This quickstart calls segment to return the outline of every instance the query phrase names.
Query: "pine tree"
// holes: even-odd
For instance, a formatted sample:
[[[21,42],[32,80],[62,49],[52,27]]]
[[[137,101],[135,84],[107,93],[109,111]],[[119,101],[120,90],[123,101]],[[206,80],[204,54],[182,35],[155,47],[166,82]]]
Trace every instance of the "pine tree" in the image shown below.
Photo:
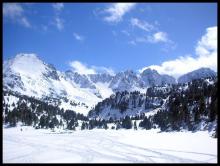
[[[126,116],[125,119],[122,120],[122,127],[127,129],[131,129],[132,128],[132,124],[131,120],[129,116]]]
[[[152,128],[152,125],[150,121],[146,116],[144,119],[144,120],[139,123],[139,126],[145,128],[147,130],[148,130]]]
[[[194,121],[195,123],[199,123],[200,119],[200,114],[197,108],[194,108]]]
[[[83,122],[81,126],[81,130],[84,130],[86,127],[85,122]]]
[[[205,97],[203,95],[200,97],[199,104],[199,111],[200,115],[204,115],[205,113]]]
[[[121,127],[121,126],[120,122],[117,122],[116,125],[116,130],[120,129]]]
[[[218,110],[217,107],[217,98],[216,100],[211,102],[209,114],[209,121],[211,122],[215,120],[217,115]]]
[[[111,116],[109,119],[109,123],[113,123],[113,118]]]
[[[135,122],[134,120],[134,130],[137,130],[136,120]]]
[[[107,130],[108,128],[107,123],[104,123],[104,129]]]
[[[40,126],[42,128],[44,128],[46,125],[46,119],[45,115],[42,115],[40,119],[39,127]]]

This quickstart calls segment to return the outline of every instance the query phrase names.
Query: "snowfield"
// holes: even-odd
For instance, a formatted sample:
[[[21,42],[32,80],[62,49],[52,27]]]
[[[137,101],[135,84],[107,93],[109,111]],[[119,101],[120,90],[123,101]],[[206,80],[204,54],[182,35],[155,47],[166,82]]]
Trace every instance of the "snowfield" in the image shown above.
[[[21,127],[9,128],[3,128],[3,163],[217,163],[217,139],[212,138],[207,131],[200,131],[195,133],[189,132],[175,132],[165,133],[167,132],[160,133],[157,129],[147,130],[124,130],[126,129],[115,130],[107,129],[109,130],[100,129],[71,131],[59,130],[54,132],[44,129],[39,129],[37,130],[31,127],[22,126],[22,132]]]

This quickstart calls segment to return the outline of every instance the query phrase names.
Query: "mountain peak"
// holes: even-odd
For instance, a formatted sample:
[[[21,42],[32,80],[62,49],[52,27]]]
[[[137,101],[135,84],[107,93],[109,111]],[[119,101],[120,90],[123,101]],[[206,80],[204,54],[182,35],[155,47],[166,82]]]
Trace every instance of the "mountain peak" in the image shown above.
[[[200,67],[202,68],[197,69],[191,72],[195,72],[202,71],[200,72],[207,71],[215,72],[209,68],[205,67]]]
[[[158,74],[159,76],[159,74],[156,70],[148,68],[144,70],[141,74],[144,74],[142,75],[147,74],[153,74],[151,73],[155,74]]]
[[[193,71],[187,73],[178,78],[178,83],[184,83],[189,82],[195,79],[210,77],[216,76],[216,72],[212,70],[209,68],[202,67],[202,68],[197,69]]]
[[[22,57],[29,58],[35,58],[39,59],[39,58],[36,54],[32,53],[20,53],[16,55],[15,58],[15,59],[20,58],[24,58]]]
[[[134,71],[130,69],[128,69],[123,72],[125,73],[134,73]]]
[[[7,68],[10,68],[10,70],[21,75],[25,75],[29,76],[40,77],[38,76],[45,72],[46,68],[46,66],[44,62],[35,54],[31,54],[21,53],[19,54],[17,54],[14,58],[7,61],[6,61],[5,65],[7,65]]]
[[[12,60],[13,62],[14,63],[18,61],[24,61],[24,63],[27,62],[25,63],[30,62],[34,62],[43,63],[43,61],[38,57],[39,56],[33,53],[20,53],[18,54],[13,58],[9,60]]]
[[[172,76],[166,75],[162,75],[157,72],[157,70],[148,68],[146,69],[141,73],[142,81],[143,81],[142,83],[145,87],[149,86],[160,85],[158,86],[165,84],[175,84],[176,81],[175,80]]]

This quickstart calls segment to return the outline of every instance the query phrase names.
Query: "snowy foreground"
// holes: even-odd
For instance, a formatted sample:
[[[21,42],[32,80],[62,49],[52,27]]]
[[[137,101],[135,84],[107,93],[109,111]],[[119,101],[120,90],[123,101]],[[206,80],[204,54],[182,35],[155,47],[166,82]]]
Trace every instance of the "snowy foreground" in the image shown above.
[[[211,138],[208,133],[209,132],[202,131],[194,133],[186,132],[158,133],[158,130],[140,130],[136,131],[132,130],[108,130],[100,129],[77,131],[69,132],[71,131],[58,131],[54,132],[42,129],[36,130],[30,127],[23,127],[23,131],[20,130],[21,127],[13,128],[3,128],[3,163],[82,163],[143,163],[205,163],[217,163],[217,139]]]

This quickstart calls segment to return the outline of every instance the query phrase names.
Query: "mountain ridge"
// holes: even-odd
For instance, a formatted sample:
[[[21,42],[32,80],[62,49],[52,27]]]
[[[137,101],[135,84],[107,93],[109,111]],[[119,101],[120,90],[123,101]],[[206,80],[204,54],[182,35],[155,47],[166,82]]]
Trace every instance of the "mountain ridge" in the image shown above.
[[[11,90],[26,95],[35,97],[39,99],[46,100],[46,99],[52,103],[55,101],[59,101],[60,107],[66,109],[73,109],[81,113],[87,114],[89,110],[95,106],[99,102],[117,92],[130,91],[128,92],[139,91],[143,93],[150,87],[155,86],[162,86],[170,84],[175,84],[178,82],[172,76],[166,75],[160,75],[156,70],[148,69],[145,70],[141,73],[137,73],[132,70],[127,70],[117,73],[113,76],[107,73],[87,74],[80,74],[71,70],[68,70],[64,72],[58,70],[51,64],[46,63],[35,54],[29,54],[19,53],[15,57],[3,62],[3,88]],[[73,106],[69,103],[82,103],[76,106]]]

